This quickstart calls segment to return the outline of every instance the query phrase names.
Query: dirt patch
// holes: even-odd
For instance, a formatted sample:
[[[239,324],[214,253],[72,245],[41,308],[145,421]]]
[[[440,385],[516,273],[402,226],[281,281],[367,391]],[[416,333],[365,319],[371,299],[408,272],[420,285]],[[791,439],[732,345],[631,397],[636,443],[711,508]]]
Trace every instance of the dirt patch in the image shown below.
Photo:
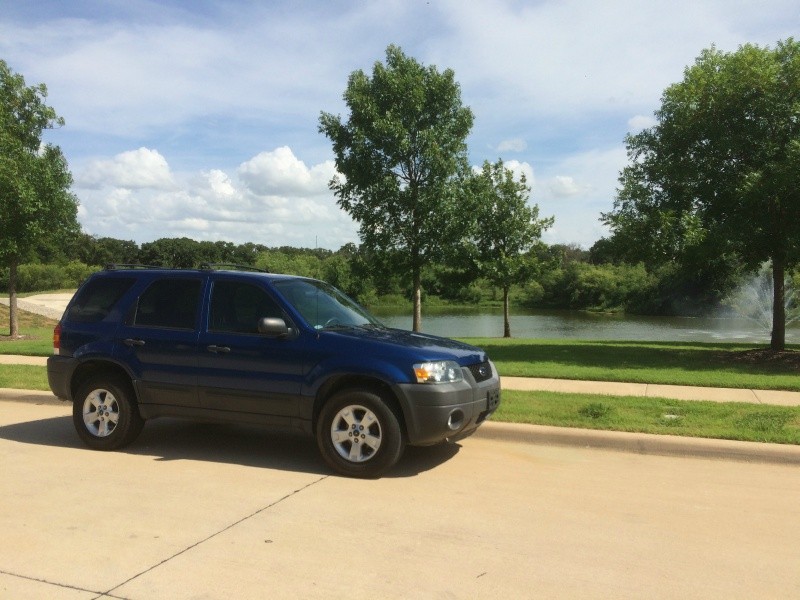
[[[0,342],[8,342],[12,343],[16,341],[22,341],[40,339],[35,336],[27,335],[22,335],[15,337],[11,337],[10,335],[6,335],[0,334]]]
[[[728,358],[732,363],[759,366],[767,365],[785,368],[791,370],[800,371],[800,352],[791,350],[779,351],[774,351],[770,349],[754,349],[729,353]]]

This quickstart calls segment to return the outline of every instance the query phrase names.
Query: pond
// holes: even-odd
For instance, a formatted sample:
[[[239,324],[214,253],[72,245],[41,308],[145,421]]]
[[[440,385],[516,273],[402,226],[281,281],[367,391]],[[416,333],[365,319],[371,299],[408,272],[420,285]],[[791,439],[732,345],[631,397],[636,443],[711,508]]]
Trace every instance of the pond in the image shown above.
[[[530,338],[652,341],[735,342],[769,344],[771,334],[757,323],[748,319],[727,317],[656,317],[574,311],[552,310],[526,311],[518,310],[510,316],[511,333],[514,338]],[[436,307],[431,309],[423,308],[422,325],[423,332],[448,337],[502,337],[503,331],[502,309],[457,309]],[[374,313],[389,327],[408,329],[412,327],[411,313],[375,308]],[[786,327],[786,344],[800,344],[800,323],[796,322]]]

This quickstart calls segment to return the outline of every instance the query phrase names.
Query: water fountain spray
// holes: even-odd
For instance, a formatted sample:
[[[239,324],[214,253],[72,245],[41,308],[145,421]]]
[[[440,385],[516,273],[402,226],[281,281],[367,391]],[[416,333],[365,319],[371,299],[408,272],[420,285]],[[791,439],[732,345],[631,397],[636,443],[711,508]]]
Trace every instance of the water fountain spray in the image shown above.
[[[755,322],[770,336],[772,330],[774,282],[772,276],[771,263],[763,263],[758,272],[739,286],[729,297],[728,301],[730,305],[738,314]],[[787,277],[784,281],[784,301],[786,313],[786,326],[800,318],[800,307],[795,299],[795,292],[791,278]]]

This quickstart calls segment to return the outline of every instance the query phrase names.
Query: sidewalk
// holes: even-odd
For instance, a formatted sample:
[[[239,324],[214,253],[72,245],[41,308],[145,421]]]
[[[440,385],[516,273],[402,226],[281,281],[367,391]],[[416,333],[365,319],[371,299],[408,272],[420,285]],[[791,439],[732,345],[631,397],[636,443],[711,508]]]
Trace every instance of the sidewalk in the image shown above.
[[[694,401],[735,402],[789,406],[800,406],[800,392],[772,390],[760,390],[733,388],[719,388],[655,384],[574,380],[539,378],[511,377],[502,377],[502,386],[504,390],[543,391],[620,396],[632,396]]]

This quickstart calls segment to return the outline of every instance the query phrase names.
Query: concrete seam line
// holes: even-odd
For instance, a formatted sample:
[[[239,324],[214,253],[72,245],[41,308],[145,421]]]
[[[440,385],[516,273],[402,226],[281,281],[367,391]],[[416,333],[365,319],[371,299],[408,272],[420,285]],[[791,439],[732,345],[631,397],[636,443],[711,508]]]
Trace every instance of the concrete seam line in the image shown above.
[[[98,598],[106,595],[96,590],[92,590],[68,584],[55,582],[44,579],[1,570],[0,569],[0,574],[8,576],[53,586],[55,587],[74,590],[94,594],[99,594]],[[112,596],[112,598],[120,598],[117,596]]]
[[[212,539],[228,531],[242,523],[276,506],[286,500],[325,480],[330,476],[325,475],[299,488],[277,500],[230,524],[200,540],[194,543],[136,574],[103,593],[109,595],[115,590],[148,573],[182,555]]]

